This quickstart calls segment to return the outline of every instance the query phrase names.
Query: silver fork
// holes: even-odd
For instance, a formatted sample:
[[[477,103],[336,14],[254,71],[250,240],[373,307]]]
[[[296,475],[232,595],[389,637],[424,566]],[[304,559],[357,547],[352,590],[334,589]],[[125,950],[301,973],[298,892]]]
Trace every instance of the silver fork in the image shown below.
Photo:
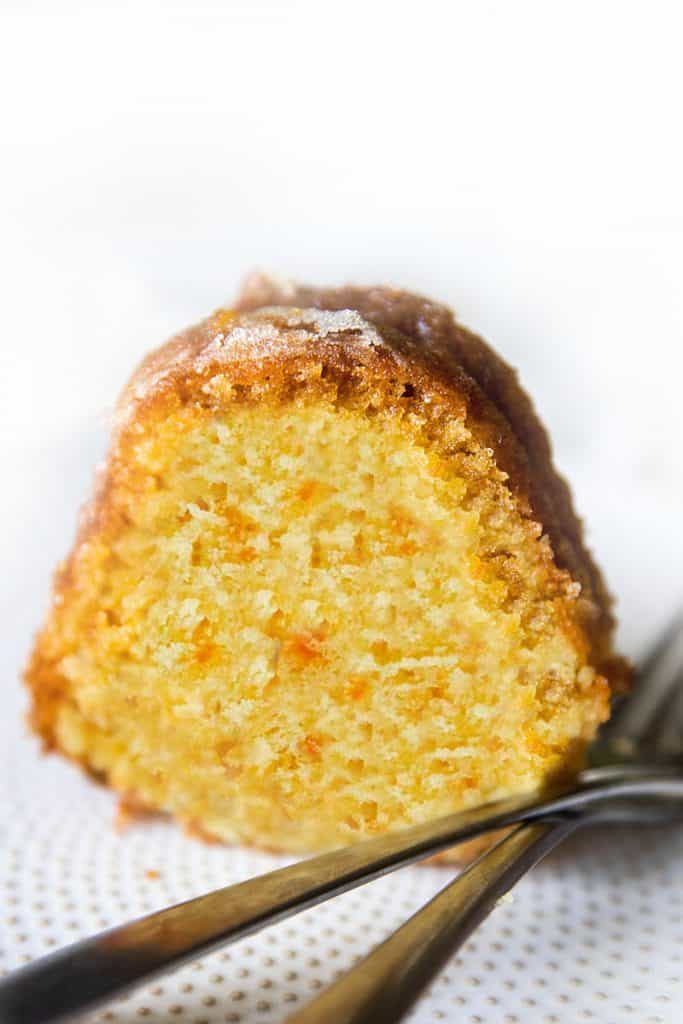
[[[669,798],[629,798],[616,802],[605,802],[562,814],[554,820],[521,825],[481,857],[373,951],[305,1007],[287,1018],[287,1024],[372,1024],[390,1024],[401,1019],[443,965],[493,909],[500,898],[528,871],[577,828],[611,820],[628,821],[629,810],[634,823],[671,821],[675,817],[683,822],[683,803],[673,808]],[[637,769],[638,761],[644,758],[666,767],[683,761],[683,615],[669,629],[641,668],[635,693],[615,707],[609,723],[601,729],[598,741],[592,745],[584,778],[602,778]]]
[[[657,758],[642,764],[634,758],[633,730],[618,734],[629,755],[615,768],[616,758],[604,755],[605,741],[601,739],[595,766],[575,781],[418,825],[399,833],[381,836],[288,866],[159,911],[78,942],[19,969],[0,982],[0,1024],[41,1024],[69,1020],[161,973],[373,879],[486,832],[522,822],[559,821],[564,826],[608,801],[610,820],[632,821],[636,808],[639,819],[676,820],[683,812],[683,766]],[[495,875],[501,893],[524,871],[496,847],[500,861],[479,861],[459,881],[461,896],[469,884],[470,929],[486,914],[487,901],[474,899],[488,881],[495,862],[500,865]],[[654,652],[642,677],[668,679],[666,665],[680,664],[683,629],[671,634]],[[523,833],[516,851],[526,850],[526,865],[533,863],[563,836],[537,824],[535,833]],[[457,913],[456,903],[448,913]],[[643,747],[649,758],[652,749]]]

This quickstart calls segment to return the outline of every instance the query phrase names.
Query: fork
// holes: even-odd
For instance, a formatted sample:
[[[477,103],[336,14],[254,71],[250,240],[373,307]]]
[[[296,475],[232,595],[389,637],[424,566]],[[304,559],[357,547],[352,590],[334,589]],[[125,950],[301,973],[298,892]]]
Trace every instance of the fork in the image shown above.
[[[609,739],[596,743],[594,765],[574,781],[418,825],[399,833],[380,836],[285,867],[145,916],[70,945],[13,972],[0,982],[0,1024],[44,1024],[71,1019],[163,972],[378,877],[488,831],[525,822],[557,821],[565,825],[591,812],[596,819],[602,807],[610,820],[633,821],[635,809],[639,820],[671,821],[683,814],[683,767],[678,762],[651,757],[652,749],[632,743],[637,730],[626,729],[617,736],[623,748],[620,761],[613,754]],[[683,662],[683,628],[680,624],[656,648],[642,673],[649,695],[659,679],[668,680],[672,666]],[[475,898],[490,879],[492,862],[479,861],[460,878],[460,894],[469,878],[470,931],[489,906],[483,895],[478,905]],[[523,833],[528,839],[527,864],[532,863],[563,837],[538,823],[534,833]],[[505,857],[497,874],[499,891],[505,891],[524,870]],[[636,757],[641,751],[649,760],[642,764]],[[538,847],[529,840],[532,834],[538,838]],[[625,715],[635,698],[628,698]]]
[[[514,884],[573,831],[596,822],[605,823],[613,814],[615,820],[626,821],[630,807],[634,823],[642,823],[647,816],[654,823],[671,820],[669,802],[660,805],[650,797],[647,804],[633,797],[621,806],[609,802],[585,807],[574,814],[567,812],[553,820],[521,825],[487,852],[340,979],[302,1009],[287,1018],[286,1024],[319,1024],[330,1021],[340,1024],[386,1024],[400,1020],[438,971]],[[639,683],[633,695],[615,707],[611,721],[600,730],[599,740],[590,747],[589,768],[583,773],[585,778],[601,778],[635,768],[640,757],[665,765],[683,761],[683,615],[673,623],[639,672]],[[678,804],[675,816],[683,822],[683,805]]]

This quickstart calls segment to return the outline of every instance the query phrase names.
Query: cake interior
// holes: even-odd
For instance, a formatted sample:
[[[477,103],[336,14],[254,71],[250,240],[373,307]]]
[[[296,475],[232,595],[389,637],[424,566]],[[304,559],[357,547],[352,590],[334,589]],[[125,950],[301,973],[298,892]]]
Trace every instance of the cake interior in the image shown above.
[[[544,537],[521,517],[489,452],[478,451],[462,425],[453,427],[450,452],[430,441],[419,415],[393,408],[374,413],[319,396],[285,402],[226,402],[220,408],[178,407],[151,420],[128,449],[128,463],[111,484],[112,513],[78,554],[63,603],[41,645],[55,683],[50,728],[59,747],[104,775],[117,789],[220,838],[300,851],[331,847],[532,787],[551,773],[571,768],[606,709],[605,684],[586,663]]]

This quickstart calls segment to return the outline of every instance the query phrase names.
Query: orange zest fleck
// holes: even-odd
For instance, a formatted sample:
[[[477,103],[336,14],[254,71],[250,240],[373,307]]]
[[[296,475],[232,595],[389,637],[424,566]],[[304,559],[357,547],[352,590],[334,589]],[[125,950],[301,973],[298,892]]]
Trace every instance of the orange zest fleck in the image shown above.
[[[306,664],[317,660],[322,661],[328,661],[322,650],[325,633],[322,629],[300,631],[291,635],[283,641],[283,654],[292,656],[301,663]]]
[[[330,494],[333,490],[333,488],[319,480],[310,479],[305,481],[299,486],[295,492],[295,497],[300,500],[306,503],[310,502],[314,499],[324,497]]]
[[[303,753],[311,759],[317,761],[321,760],[322,752],[322,747],[321,740],[312,735],[307,735],[301,742],[300,746]]]
[[[221,651],[221,646],[213,641],[213,631],[207,619],[203,618],[195,628],[192,634],[191,641],[194,646],[194,650],[191,656],[196,663],[201,664],[208,664],[216,661],[220,655]]]
[[[213,643],[209,642],[197,647],[195,658],[196,662],[200,664],[206,664],[215,660],[220,650],[219,646]]]
[[[356,701],[362,699],[368,691],[368,681],[360,677],[353,676],[349,678],[347,690],[348,697],[352,700]]]

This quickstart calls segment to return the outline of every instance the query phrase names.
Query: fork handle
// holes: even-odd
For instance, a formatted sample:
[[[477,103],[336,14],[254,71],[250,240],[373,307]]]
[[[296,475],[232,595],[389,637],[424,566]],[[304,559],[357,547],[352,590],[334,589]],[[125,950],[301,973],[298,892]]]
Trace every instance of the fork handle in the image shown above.
[[[606,800],[654,795],[683,799],[683,774],[663,774],[661,769],[641,768],[647,774],[629,773],[628,777],[595,780],[574,790],[572,783],[557,786],[549,795],[528,794],[411,827],[403,832],[379,836],[268,873],[145,916],[60,949],[17,970],[0,981],[0,1024],[52,1024],[67,1021],[165,971],[227,943],[233,942],[343,892],[483,833],[525,821],[584,813],[592,806],[602,806]]]
[[[548,824],[538,823],[520,826],[484,854],[386,940],[316,999],[288,1018],[286,1024],[325,1024],[330,1021],[340,1024],[389,1024],[400,1019],[449,957],[459,948],[505,893],[528,871],[581,824],[581,818],[573,817]]]

